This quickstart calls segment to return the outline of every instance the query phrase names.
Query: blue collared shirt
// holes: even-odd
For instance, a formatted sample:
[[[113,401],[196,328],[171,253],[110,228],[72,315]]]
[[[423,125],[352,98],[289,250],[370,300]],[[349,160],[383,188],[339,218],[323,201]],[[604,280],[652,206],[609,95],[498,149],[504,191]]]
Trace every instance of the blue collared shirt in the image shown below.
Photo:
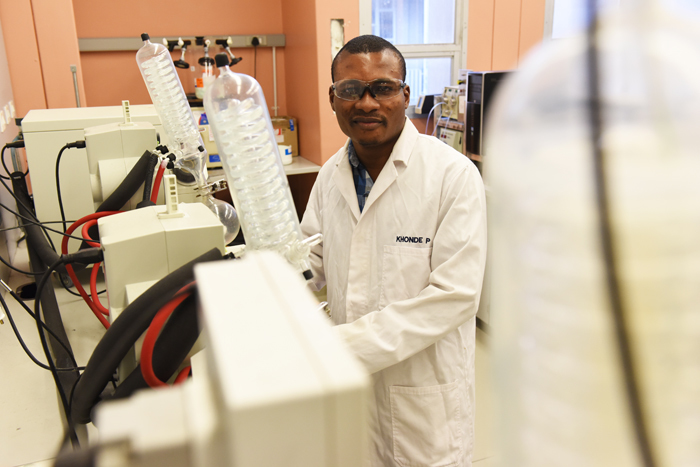
[[[349,161],[352,167],[353,177],[360,212],[362,212],[370,192],[373,186],[374,182],[365,167],[359,159],[356,153],[352,142],[349,142],[348,147],[348,153]]]

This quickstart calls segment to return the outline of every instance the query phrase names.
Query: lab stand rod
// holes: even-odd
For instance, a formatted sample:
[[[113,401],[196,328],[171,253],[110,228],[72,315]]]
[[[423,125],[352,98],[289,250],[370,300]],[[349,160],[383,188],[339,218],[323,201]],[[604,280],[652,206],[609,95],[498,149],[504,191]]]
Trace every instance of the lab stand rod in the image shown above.
[[[78,38],[80,52],[128,51],[136,51],[142,47],[143,41],[138,37],[128,37],[124,38]],[[210,39],[213,44],[216,39],[232,39],[231,49],[253,47],[250,41],[250,37],[263,37],[266,39],[257,47],[284,47],[286,44],[286,39],[284,34],[259,34],[237,35],[220,35],[203,36],[206,39]],[[150,37],[153,43],[162,43],[163,39],[170,41],[177,41],[180,37],[184,40],[190,40],[192,44],[195,44],[196,38],[202,36],[162,36],[158,37]]]
[[[77,108],[81,108],[79,93],[79,89],[77,75],[77,66],[75,65],[70,65],[70,69],[72,74],[73,80],[76,103]]]
[[[274,116],[277,117],[278,115],[278,107],[277,84],[277,79],[276,56],[276,48],[274,45],[272,48],[272,56],[273,76],[273,80],[274,102],[273,106]]]

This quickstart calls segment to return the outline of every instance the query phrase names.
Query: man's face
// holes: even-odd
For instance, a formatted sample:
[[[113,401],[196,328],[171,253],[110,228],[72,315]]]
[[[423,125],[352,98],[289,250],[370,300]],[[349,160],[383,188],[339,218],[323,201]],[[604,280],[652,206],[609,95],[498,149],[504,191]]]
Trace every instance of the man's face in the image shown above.
[[[335,112],[340,128],[356,145],[360,145],[367,149],[392,147],[404,128],[405,110],[409,106],[410,90],[407,85],[397,96],[387,99],[377,100],[367,91],[358,101],[348,101],[336,97],[331,86],[329,93],[331,106]],[[353,54],[343,53],[336,64],[334,72],[336,82],[341,80],[355,79],[369,82],[378,79],[385,78],[402,79],[400,60],[390,49],[381,52],[364,54]]]

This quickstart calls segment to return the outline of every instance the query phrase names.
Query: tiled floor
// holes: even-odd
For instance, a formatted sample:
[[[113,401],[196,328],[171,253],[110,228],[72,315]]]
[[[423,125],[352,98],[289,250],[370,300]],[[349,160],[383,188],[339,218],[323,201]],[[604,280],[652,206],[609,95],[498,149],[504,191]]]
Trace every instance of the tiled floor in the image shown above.
[[[62,437],[63,427],[59,407],[58,395],[51,374],[32,363],[20,346],[7,320],[0,327],[0,466],[16,466],[55,457]],[[57,299],[78,364],[85,365],[95,343],[104,332],[99,323],[85,307],[79,297],[75,297],[62,290],[57,290]],[[42,362],[46,362],[39,340],[35,322],[13,298],[2,290],[21,335],[34,355]],[[33,280],[23,275],[13,273],[9,285],[14,289]],[[23,269],[28,267],[24,258],[26,250],[18,250],[15,266]],[[34,301],[28,301],[28,305],[33,309]]]
[[[0,327],[0,466],[6,467],[24,465],[53,458],[57,452],[63,431],[56,390],[50,373],[34,365],[23,352],[17,341],[7,320]],[[476,368],[476,444],[473,458],[475,467],[495,467],[491,417],[491,407],[490,364],[488,348],[488,336],[477,329]],[[78,298],[62,290],[57,290],[57,297],[79,365],[84,365],[92,352],[92,348],[104,331],[99,323]],[[39,342],[35,322],[8,294],[8,302],[18,327],[28,346],[41,361],[45,361]],[[10,286],[14,288],[23,283],[31,281],[27,277],[15,274],[11,277]],[[32,467],[45,467],[51,464],[43,462]]]

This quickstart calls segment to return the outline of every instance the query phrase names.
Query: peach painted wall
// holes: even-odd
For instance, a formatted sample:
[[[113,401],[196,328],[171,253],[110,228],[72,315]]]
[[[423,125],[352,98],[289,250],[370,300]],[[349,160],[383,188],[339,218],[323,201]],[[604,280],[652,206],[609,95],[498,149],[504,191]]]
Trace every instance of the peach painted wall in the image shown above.
[[[299,146],[300,154],[314,162],[321,164],[321,143],[319,101],[319,77],[316,71],[318,66],[316,29],[315,0],[282,0],[281,7],[283,22],[283,29],[286,37],[285,58],[287,62],[285,78],[286,89],[291,90],[286,97],[288,113],[298,118],[299,128]]]
[[[544,26],[545,6],[545,0],[470,0],[469,5],[468,38],[467,65],[469,69],[482,71],[493,70],[504,70],[516,68],[528,51],[542,40]]]
[[[7,59],[5,43],[2,33],[4,29],[0,24],[0,107],[2,107],[10,101],[14,100],[10,76],[9,63]],[[4,258],[12,259],[17,248],[17,241],[21,235],[18,230],[9,230],[4,232],[0,233],[0,255]],[[0,145],[4,145],[11,142],[18,134],[19,130],[13,118],[7,126],[4,132],[0,133]],[[0,214],[4,228],[13,227],[17,225],[17,221],[15,216],[3,209]],[[4,189],[0,191],[0,201],[7,206],[14,206],[14,201],[9,193]],[[10,270],[4,265],[0,265],[0,277],[6,281],[10,275]],[[8,166],[12,167],[10,159],[9,149],[5,154]]]
[[[46,108],[46,98],[44,92],[44,86],[37,42],[34,32],[34,23],[32,6],[29,0],[0,0],[0,20],[2,24],[3,34],[17,115],[22,118],[30,109],[39,108]]]
[[[345,142],[347,138],[340,129],[330,106],[328,94],[329,87],[332,83],[331,78],[331,66],[332,62],[331,47],[331,19],[344,19],[344,37],[346,42],[359,35],[359,6],[357,2],[330,1],[316,0],[316,32],[318,39],[317,45],[318,63],[317,69],[319,84],[318,90],[320,105],[320,132],[323,136],[320,149],[323,162],[332,156]]]
[[[258,0],[253,8],[246,0],[214,0],[199,4],[186,0],[157,0],[149,1],[125,0],[118,2],[97,2],[93,0],[73,0],[78,38],[138,37],[142,32],[148,32],[152,36],[214,36],[218,35],[283,34],[281,0]],[[86,89],[91,105],[117,105],[127,98],[133,104],[150,103],[150,98],[135,61],[135,51],[117,52],[82,52],[81,57],[83,64]],[[268,47],[260,47],[257,52],[257,75],[266,97],[268,108],[273,106],[272,50]],[[194,92],[194,78],[202,75],[196,60],[203,56],[202,46],[188,49],[185,59],[190,65],[195,65],[195,71],[177,70],[186,93]],[[278,81],[277,80],[279,115],[287,114],[285,74],[285,48],[278,48],[276,52]],[[244,59],[232,69],[238,72],[254,75],[255,71],[254,49],[250,48],[232,49],[233,54]],[[209,52],[212,57],[223,50],[218,46],[212,45]],[[172,53],[175,60],[180,58],[181,52],[177,50]]]
[[[81,66],[78,42],[75,33],[76,27],[73,10],[73,4],[71,0],[31,0],[34,16],[34,21],[48,108],[63,108],[76,107],[75,87],[70,66],[76,65],[78,73],[78,84],[81,106],[87,106],[84,86],[81,77]]]
[[[37,42],[34,32],[34,22],[32,6],[29,0],[0,0],[0,19],[2,26],[10,77],[12,83],[17,115],[22,118],[30,109],[39,108],[46,108],[46,98],[44,92],[44,86]]]
[[[327,88],[331,85],[330,68],[332,60],[331,54],[330,29],[331,19],[344,19],[346,42],[359,34],[359,3],[339,0],[282,0],[283,27],[287,38],[286,56],[288,60],[287,71],[287,88],[295,90],[286,97],[291,114],[299,117],[300,154],[318,164],[322,164],[327,160],[344,144],[346,137],[340,130],[330,107]]]
[[[282,0],[283,26],[287,41],[286,54],[287,63],[286,86],[290,91],[287,97],[289,113],[298,117],[299,121],[300,155],[320,165],[329,159],[346,141],[346,137],[340,130],[330,107],[327,88],[331,85],[330,68],[332,60],[331,54],[330,29],[331,19],[344,19],[346,42],[359,34],[359,3],[355,1],[331,0]],[[303,214],[311,189],[316,177],[314,173],[302,176],[289,177],[289,181],[299,216]]]
[[[0,20],[2,21],[9,65],[18,116],[23,117],[29,109],[46,108],[76,107],[74,87],[70,65],[76,65],[78,72],[78,83],[82,106],[87,104],[82,80],[81,69],[72,4],[71,0],[0,0]]]
[[[545,6],[546,0],[522,0],[521,12],[520,29],[519,62],[524,58],[531,49],[543,40],[543,35],[545,15]]]

